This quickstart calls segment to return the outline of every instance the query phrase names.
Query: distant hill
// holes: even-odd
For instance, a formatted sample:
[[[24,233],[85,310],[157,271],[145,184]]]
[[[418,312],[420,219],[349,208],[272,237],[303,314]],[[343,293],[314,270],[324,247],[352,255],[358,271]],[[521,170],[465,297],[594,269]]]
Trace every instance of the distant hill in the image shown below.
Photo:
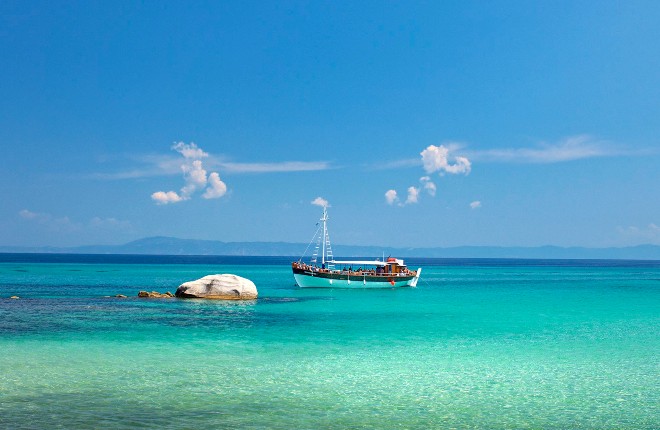
[[[401,257],[458,258],[531,258],[554,259],[619,259],[660,260],[660,245],[642,245],[629,247],[611,248],[559,247],[556,246],[522,247],[465,246],[459,247],[394,248],[371,246],[355,246],[333,245],[334,255],[341,258],[390,255]],[[301,256],[308,244],[281,242],[227,242],[208,240],[181,239],[170,237],[148,237],[120,245],[101,245],[70,247],[0,247],[0,253],[60,253],[83,254],[137,254],[160,255],[226,255],[249,256]],[[308,249],[307,256],[313,251]]]

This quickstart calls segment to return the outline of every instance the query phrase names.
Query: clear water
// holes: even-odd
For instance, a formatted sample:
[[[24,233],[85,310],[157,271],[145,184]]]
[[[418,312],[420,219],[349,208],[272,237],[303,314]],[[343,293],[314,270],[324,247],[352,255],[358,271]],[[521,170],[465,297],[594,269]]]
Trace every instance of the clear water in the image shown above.
[[[410,263],[424,267],[418,288],[357,291],[295,288],[287,259],[198,257],[30,256],[0,255],[0,428],[578,428],[660,428],[660,262],[583,262],[484,260],[427,260]],[[169,299],[137,299],[138,290],[174,291],[180,283],[212,273],[234,273],[254,280],[261,298],[251,303]],[[105,297],[125,293],[127,299]]]

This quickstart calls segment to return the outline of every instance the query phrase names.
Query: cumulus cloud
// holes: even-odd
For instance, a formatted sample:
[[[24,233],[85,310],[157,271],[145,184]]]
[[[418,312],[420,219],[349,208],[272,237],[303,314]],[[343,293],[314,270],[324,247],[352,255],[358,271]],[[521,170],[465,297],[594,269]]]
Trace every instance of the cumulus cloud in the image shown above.
[[[207,184],[207,172],[202,166],[202,160],[193,160],[190,164],[182,164],[181,168],[186,184],[181,190],[181,194],[184,199],[188,199],[197,189],[202,188]]]
[[[406,206],[408,204],[418,203],[420,189],[413,186],[412,186],[408,188],[407,193],[407,198],[405,202]]]
[[[385,197],[387,204],[392,205],[398,202],[399,201],[398,196],[396,190],[390,189],[385,193]]]
[[[437,172],[441,176],[446,173],[451,174],[461,174],[468,175],[471,170],[471,162],[467,157],[454,155],[452,153],[461,148],[459,144],[450,143],[449,144],[440,146],[430,145],[420,153],[421,159],[421,163],[427,175],[420,177],[421,187],[410,186],[407,190],[407,197],[403,205],[406,205],[419,202],[420,192],[423,188],[430,196],[436,196],[437,187],[429,175]],[[395,202],[396,194],[396,190],[389,190],[386,194],[386,201],[391,205]]]
[[[164,192],[162,191],[159,191],[152,193],[151,198],[158,204],[176,203],[183,200],[183,198],[173,191]]]
[[[436,184],[432,182],[430,177],[428,176],[424,176],[420,178],[420,182],[423,184],[423,188],[426,190],[429,195],[434,196],[436,195],[436,189],[437,191]]]
[[[316,197],[311,203],[313,205],[324,207],[330,207],[330,206],[329,202],[325,199],[319,196],[320,197]]]
[[[224,196],[227,190],[226,184],[220,180],[219,174],[216,172],[212,172],[208,178],[208,186],[205,192],[202,197],[206,199],[218,198]]]
[[[210,155],[193,143],[187,144],[183,142],[173,144],[172,149],[183,156],[183,160],[180,164],[180,169],[183,175],[185,184],[178,193],[174,191],[158,191],[151,194],[151,198],[158,204],[161,205],[189,200],[196,191],[206,188],[201,197],[208,199],[219,198],[226,194],[227,188],[226,184],[221,180],[218,172],[211,172],[207,177],[207,171],[203,166],[202,159]]]
[[[470,208],[472,209],[476,209],[481,207],[482,205],[480,201],[474,201],[470,203]]]
[[[424,184],[424,188],[428,193],[429,195],[434,196],[436,195],[436,187],[435,183],[431,182],[428,182]]]
[[[395,205],[401,207],[406,205],[418,203],[419,200],[420,188],[412,186],[407,189],[406,200],[402,203],[396,190],[392,189],[389,190],[384,194],[387,205]]]
[[[208,153],[205,152],[194,143],[187,144],[183,142],[178,142],[173,145],[172,149],[180,153],[184,158],[189,159],[198,160],[203,158],[208,157]]]
[[[469,175],[471,168],[471,163],[466,157],[460,156],[452,156],[451,154],[450,147],[442,145],[438,146],[430,145],[420,153],[422,160],[423,167],[427,174],[431,174],[437,172],[441,173],[461,174]],[[452,165],[451,161],[452,157],[454,162]]]

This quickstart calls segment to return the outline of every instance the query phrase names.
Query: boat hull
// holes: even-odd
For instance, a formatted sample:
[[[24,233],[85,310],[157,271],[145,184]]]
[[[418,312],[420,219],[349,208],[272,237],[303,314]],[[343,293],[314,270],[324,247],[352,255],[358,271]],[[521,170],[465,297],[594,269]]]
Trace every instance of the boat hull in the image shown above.
[[[363,276],[339,274],[318,273],[294,271],[294,278],[298,286],[302,288],[336,288],[355,289],[412,287],[416,285],[416,276],[394,276],[390,277],[376,276]]]

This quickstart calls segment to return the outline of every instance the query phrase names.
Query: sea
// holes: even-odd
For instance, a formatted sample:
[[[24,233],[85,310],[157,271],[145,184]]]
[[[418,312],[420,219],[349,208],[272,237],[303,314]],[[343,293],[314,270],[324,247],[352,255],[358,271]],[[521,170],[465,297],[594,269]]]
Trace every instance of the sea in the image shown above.
[[[417,288],[371,290],[299,289],[293,281],[289,258],[266,257],[0,254],[0,429],[126,429],[131,428],[244,429],[660,429],[660,261],[578,260],[410,259],[405,262],[412,268],[423,267]],[[252,279],[260,294],[256,301],[209,301],[193,299],[138,299],[138,290],[174,291],[181,283],[215,273],[230,273]]]

